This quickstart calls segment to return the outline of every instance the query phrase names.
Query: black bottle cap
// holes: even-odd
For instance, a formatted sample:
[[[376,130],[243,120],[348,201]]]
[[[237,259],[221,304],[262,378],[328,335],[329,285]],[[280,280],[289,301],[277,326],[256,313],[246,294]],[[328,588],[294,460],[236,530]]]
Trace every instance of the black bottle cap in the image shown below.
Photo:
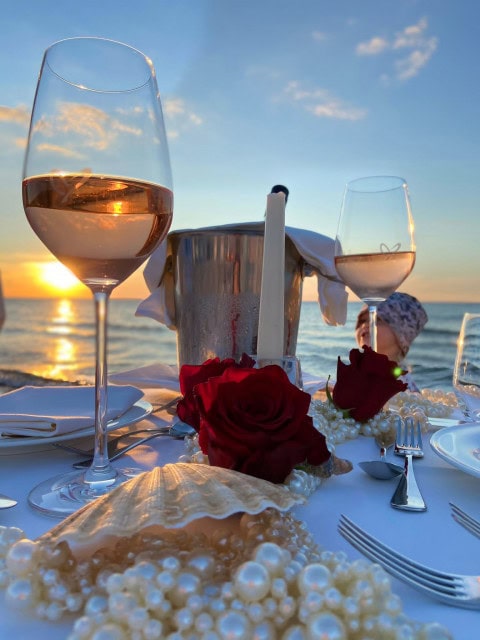
[[[289,192],[288,188],[282,185],[276,185],[272,187],[271,192],[272,193],[284,193],[285,195],[285,204],[288,200]]]

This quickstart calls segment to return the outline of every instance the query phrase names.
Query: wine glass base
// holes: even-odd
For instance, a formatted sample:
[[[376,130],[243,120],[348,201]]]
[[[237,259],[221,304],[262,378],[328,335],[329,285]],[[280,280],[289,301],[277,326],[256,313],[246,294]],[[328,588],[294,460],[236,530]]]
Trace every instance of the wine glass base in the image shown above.
[[[130,479],[146,471],[139,468],[123,468],[118,470],[114,478],[93,484],[85,482],[85,472],[74,471],[69,473],[58,475],[44,481],[32,489],[28,496],[28,503],[34,508],[49,516],[56,517],[64,517],[71,514],[92,501],[108,493]]]

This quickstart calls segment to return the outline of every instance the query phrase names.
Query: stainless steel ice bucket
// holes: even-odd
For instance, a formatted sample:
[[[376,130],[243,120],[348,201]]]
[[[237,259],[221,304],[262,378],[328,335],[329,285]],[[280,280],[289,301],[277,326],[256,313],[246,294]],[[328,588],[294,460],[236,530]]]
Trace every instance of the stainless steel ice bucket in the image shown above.
[[[171,270],[173,280],[178,359],[178,364],[199,364],[212,357],[239,359],[243,353],[256,354],[263,253],[263,223],[240,224],[171,232],[168,237],[168,255],[166,268]],[[290,239],[285,237],[285,355],[295,355],[301,305],[304,261]]]

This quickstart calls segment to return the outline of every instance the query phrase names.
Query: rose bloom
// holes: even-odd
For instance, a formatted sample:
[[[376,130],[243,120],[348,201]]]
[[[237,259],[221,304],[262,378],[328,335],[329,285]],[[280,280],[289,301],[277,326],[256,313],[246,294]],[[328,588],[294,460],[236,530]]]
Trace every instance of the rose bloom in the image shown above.
[[[183,398],[177,403],[177,414],[180,419],[194,428],[198,431],[200,426],[200,418],[196,401],[194,395],[194,389],[196,385],[207,380],[211,377],[219,376],[228,368],[245,368],[254,367],[255,361],[244,353],[238,365],[233,358],[228,358],[221,360],[217,357],[206,361],[200,365],[182,365],[179,376],[180,388]]]
[[[228,368],[220,375],[194,387],[201,416],[199,438],[199,444],[204,454],[208,456],[210,464],[238,471],[276,483],[282,483],[297,464],[306,463],[317,466],[327,461],[330,457],[324,436],[314,427],[311,417],[307,415],[311,399],[309,394],[302,391],[290,382],[286,373],[276,364],[257,369]]]
[[[399,366],[385,355],[376,352],[367,346],[363,346],[363,352],[358,349],[351,349],[349,357],[351,365],[346,365],[338,358],[336,383],[333,390],[332,399],[335,406],[348,412],[350,417],[360,422],[366,422],[378,413],[387,401],[397,393],[407,389],[407,385],[398,379]],[[406,373],[400,370],[400,375]]]

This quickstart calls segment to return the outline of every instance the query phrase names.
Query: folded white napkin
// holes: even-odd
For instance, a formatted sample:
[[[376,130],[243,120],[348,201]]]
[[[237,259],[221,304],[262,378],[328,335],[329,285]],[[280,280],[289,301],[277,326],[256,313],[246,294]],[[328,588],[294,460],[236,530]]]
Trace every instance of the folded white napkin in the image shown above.
[[[144,388],[161,388],[180,392],[178,368],[176,365],[167,365],[159,363],[153,363],[146,366],[110,375],[109,378],[117,384],[136,384]],[[312,395],[321,389],[325,389],[327,380],[325,378],[314,375],[307,372],[302,372],[303,386],[304,391]]]
[[[322,377],[316,376],[302,371],[303,390],[313,396],[317,391],[326,389],[327,379]]]
[[[334,242],[331,238],[311,231],[286,226],[285,232],[294,244],[306,263],[311,267],[312,275],[316,275],[318,284],[317,288],[319,305],[324,321],[330,325],[344,325],[347,317],[347,304],[348,296],[343,283],[337,275],[334,264]],[[152,293],[137,308],[136,315],[150,317],[164,324],[171,329],[175,328],[174,282],[172,270],[165,268],[168,255],[171,251],[167,238],[151,256],[144,270],[144,278],[149,289]],[[259,229],[263,227],[263,223],[248,223],[235,225],[235,229]]]
[[[0,396],[0,436],[9,435],[48,437],[61,435],[92,426],[94,425],[94,409],[95,395],[93,386],[68,386],[40,387],[26,386],[20,389],[6,393]],[[136,402],[144,395],[141,390],[131,386],[112,386],[108,386],[108,399],[107,420],[111,420],[122,415]]]
[[[109,375],[109,379],[117,384],[135,384],[145,388],[161,388],[176,391],[180,391],[178,368],[176,365],[167,365],[159,363],[153,363],[153,364],[130,370]]]

